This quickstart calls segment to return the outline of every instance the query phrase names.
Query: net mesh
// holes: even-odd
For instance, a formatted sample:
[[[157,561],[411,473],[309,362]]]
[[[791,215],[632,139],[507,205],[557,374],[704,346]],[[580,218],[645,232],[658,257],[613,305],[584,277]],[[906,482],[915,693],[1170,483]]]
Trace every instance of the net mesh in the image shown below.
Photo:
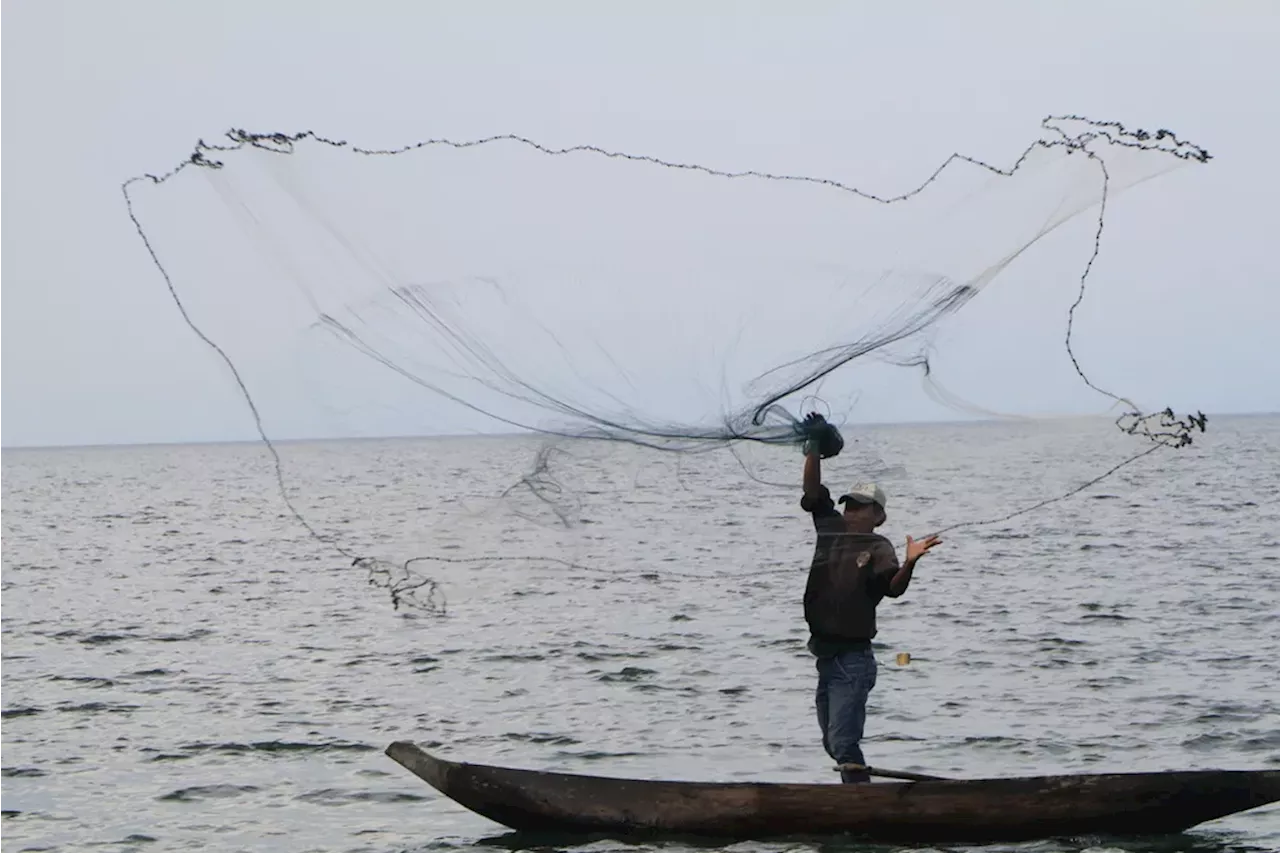
[[[714,168],[587,146],[555,148],[512,134],[468,141],[433,139],[389,149],[365,148],[315,134],[230,132],[222,144],[201,144],[171,172],[131,179],[123,187],[129,215],[187,324],[225,363],[272,458],[282,498],[304,530],[363,569],[398,607],[443,613],[444,593],[426,568],[433,562],[563,559],[525,554],[370,556],[377,536],[357,541],[316,521],[317,500],[381,501],[354,482],[301,485],[290,465],[290,440],[519,431],[546,437],[532,459],[510,460],[512,485],[496,498],[530,521],[573,527],[584,488],[601,488],[600,468],[581,469],[582,448],[620,441],[657,454],[728,453],[742,477],[763,487],[797,488],[767,473],[778,452],[801,445],[803,414],[820,409],[851,438],[840,461],[869,476],[891,476],[899,464],[857,440],[856,425],[919,405],[988,416],[1034,416],[1113,407],[1118,428],[1144,440],[1085,483],[993,518],[966,519],[943,530],[1011,519],[1083,490],[1149,453],[1190,443],[1206,417],[1146,409],[1092,377],[1073,344],[1103,236],[1107,206],[1119,193],[1172,170],[1210,160],[1207,152],[1165,130],[1149,133],[1075,116],[1053,116],[1007,168],[955,153],[905,193],[879,195],[831,178]],[[996,398],[1022,400],[1027,411],[1007,412]]]

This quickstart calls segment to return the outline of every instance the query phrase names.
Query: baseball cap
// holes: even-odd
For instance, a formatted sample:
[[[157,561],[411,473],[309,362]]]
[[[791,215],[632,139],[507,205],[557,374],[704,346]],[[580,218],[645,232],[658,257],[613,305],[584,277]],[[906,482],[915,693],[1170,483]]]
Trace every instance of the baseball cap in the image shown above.
[[[887,498],[882,488],[874,483],[860,483],[855,485],[839,499],[840,504],[849,501],[860,503],[876,503],[883,509],[887,509]]]

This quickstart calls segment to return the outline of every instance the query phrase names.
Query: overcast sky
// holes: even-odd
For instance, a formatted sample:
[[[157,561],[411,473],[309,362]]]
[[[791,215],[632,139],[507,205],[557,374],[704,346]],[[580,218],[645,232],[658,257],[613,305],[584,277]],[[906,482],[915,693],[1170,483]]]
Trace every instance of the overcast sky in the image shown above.
[[[1168,128],[1208,149],[1216,159],[1133,191],[1114,213],[1098,274],[1131,287],[1112,341],[1094,352],[1110,360],[1131,346],[1122,379],[1153,402],[1214,412],[1280,411],[1280,360],[1273,343],[1280,310],[1280,263],[1276,256],[1280,69],[1280,6],[1269,2],[817,3],[643,3],[218,2],[208,3],[6,0],[3,21],[3,415],[4,446],[251,438],[251,426],[226,370],[182,322],[126,216],[118,185],[133,174],[165,171],[187,156],[197,139],[213,140],[232,126],[264,131],[310,129],[370,145],[393,145],[426,137],[519,133],[556,146],[584,143],[721,166],[819,174],[890,191],[926,174],[954,149],[997,162],[1016,156],[1049,113],[1079,113],[1151,129]],[[921,409],[896,416],[946,416]]]

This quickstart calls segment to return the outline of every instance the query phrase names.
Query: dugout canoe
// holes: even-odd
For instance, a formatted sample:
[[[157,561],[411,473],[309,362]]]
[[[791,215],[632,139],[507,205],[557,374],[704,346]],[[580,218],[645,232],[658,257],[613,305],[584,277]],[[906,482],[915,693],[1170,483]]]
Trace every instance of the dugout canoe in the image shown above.
[[[517,831],[609,835],[680,835],[738,839],[789,836],[850,835],[877,842],[971,842],[1024,841],[1071,835],[1144,835],[1176,833],[1204,822],[1280,801],[1280,771],[1207,770],[877,783],[860,785],[636,780],[508,768],[443,760],[408,742],[393,742],[384,753],[450,799],[478,814]]]

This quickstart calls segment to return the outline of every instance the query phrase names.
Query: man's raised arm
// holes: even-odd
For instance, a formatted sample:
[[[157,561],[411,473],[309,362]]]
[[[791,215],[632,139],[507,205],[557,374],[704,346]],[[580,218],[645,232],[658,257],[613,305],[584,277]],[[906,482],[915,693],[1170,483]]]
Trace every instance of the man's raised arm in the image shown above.
[[[802,428],[805,436],[803,451],[805,456],[802,505],[809,513],[827,508],[831,501],[829,494],[822,484],[821,471],[821,459],[833,457],[839,453],[843,447],[843,439],[838,430],[817,413],[811,413],[805,417]]]
[[[821,479],[821,470],[820,453],[816,447],[806,447],[806,453],[804,465],[803,486],[804,496],[816,495],[822,484]]]

